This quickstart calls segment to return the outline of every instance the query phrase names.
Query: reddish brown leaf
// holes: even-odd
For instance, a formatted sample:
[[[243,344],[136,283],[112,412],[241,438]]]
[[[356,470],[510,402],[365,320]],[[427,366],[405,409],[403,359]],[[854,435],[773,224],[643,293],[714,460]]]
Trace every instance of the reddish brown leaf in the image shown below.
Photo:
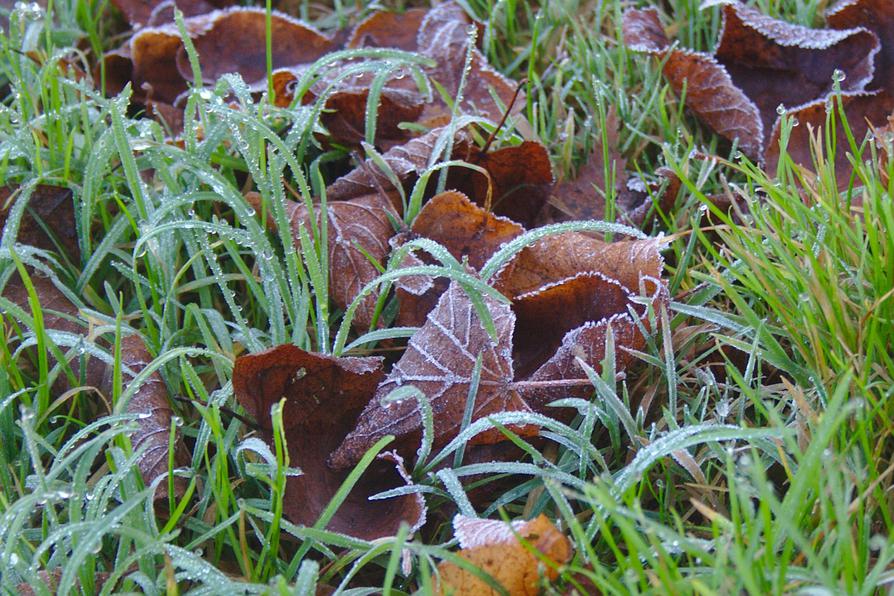
[[[485,153],[475,147],[470,147],[466,155],[454,154],[470,163],[479,166],[488,172],[489,178],[474,170],[467,168],[453,168],[447,186],[465,193],[472,201],[497,215],[506,217],[527,227],[532,227],[548,201],[554,180],[549,154],[542,144],[532,141],[526,141],[521,144]]]
[[[176,132],[182,122],[182,108],[177,107],[193,76],[176,25],[169,23],[137,31],[125,45],[103,56],[108,76],[106,92],[112,94],[120,92],[129,81],[133,83],[134,101],[151,108],[154,115],[160,115]],[[184,19],[185,26],[198,54],[203,77],[207,81],[213,81],[225,73],[238,73],[251,85],[259,89],[266,86],[266,37],[265,10],[252,8],[236,8],[228,10],[220,10]],[[272,16],[273,64],[275,70],[287,66],[293,68],[312,62],[335,48],[332,40],[314,29],[284,14],[274,12]]]
[[[649,329],[646,306],[634,302],[635,295],[617,282],[597,273],[587,272],[519,298],[513,306],[518,318],[514,356],[519,376],[524,375],[529,384],[520,384],[519,392],[535,410],[542,410],[550,402],[567,396],[588,397],[593,389],[586,384],[574,387],[551,386],[546,382],[582,378],[586,375],[578,363],[578,358],[600,373],[606,353],[606,340],[611,328],[615,349],[615,370],[620,373],[635,359],[628,350],[641,350],[646,344],[639,325]],[[666,297],[666,290],[657,278],[643,278],[642,282],[654,308]]]
[[[262,8],[239,8],[216,13],[207,17],[207,25],[192,40],[198,54],[203,78],[212,81],[227,73],[238,73],[250,84],[260,89],[266,85],[266,14]],[[335,49],[332,40],[315,29],[287,15],[274,11],[271,20],[272,49],[272,68],[277,69],[311,63]],[[192,72],[184,49],[180,46],[177,57],[177,64],[180,75],[184,80],[191,80]]]
[[[523,596],[536,596],[539,592],[539,578],[544,574],[553,582],[558,576],[557,567],[568,562],[572,555],[571,542],[542,514],[533,520],[508,524],[499,520],[484,520],[456,515],[453,525],[462,550],[457,554],[495,578],[509,594]],[[457,565],[444,561],[438,567],[438,572],[433,579],[436,583],[436,594],[453,594],[457,596],[481,596],[498,594],[490,586],[473,573]],[[519,538],[523,539],[553,564],[547,566],[521,543]]]
[[[626,241],[606,243],[583,234],[571,232],[547,236],[520,251],[497,275],[493,285],[505,295],[513,299],[527,293],[534,292],[543,287],[587,271],[598,272],[618,282],[630,291],[638,293],[640,277],[659,278],[662,272],[663,262],[659,252],[659,242],[654,240]]]
[[[625,12],[623,26],[625,43],[636,50],[654,54],[665,60],[663,73],[678,94],[686,87],[686,105],[715,132],[731,140],[738,140],[741,150],[751,156],[761,156],[764,133],[762,119],[757,106],[734,83],[728,72],[710,55],[684,50],[669,50],[670,45],[659,19],[657,9],[651,8],[643,10],[632,9]]]
[[[346,477],[349,471],[333,471],[325,463],[327,457],[347,433],[384,375],[379,358],[338,358],[307,352],[291,345],[282,345],[264,352],[241,357],[236,360],[233,376],[234,393],[238,401],[265,429],[265,439],[272,444],[270,407],[285,398],[282,417],[291,465],[299,466],[303,475],[287,479],[284,505],[286,516],[297,524],[314,525]],[[394,535],[403,521],[416,531],[425,521],[425,508],[421,495],[415,494],[385,500],[369,501],[368,497],[378,492],[406,484],[399,459],[393,463],[380,458],[364,474],[326,527],[330,530],[369,540]]]
[[[145,451],[138,461],[138,466],[147,485],[161,475],[167,473],[169,468],[169,442],[172,425],[173,412],[170,405],[166,386],[160,374],[156,370],[142,383],[130,399],[125,410],[128,414],[139,414],[138,428],[131,437],[134,451],[145,446]],[[121,361],[123,372],[123,382],[128,385],[151,363],[153,359],[141,338],[135,334],[121,338]],[[188,455],[180,443],[175,443],[174,467],[186,465],[188,461]],[[165,499],[168,495],[168,481],[163,479],[155,493],[155,500]],[[187,488],[183,478],[174,478],[175,493],[180,494]]]
[[[429,71],[430,76],[442,86],[449,97],[455,98],[459,90],[467,55],[471,51],[471,68],[466,75],[461,106],[465,112],[480,114],[496,122],[500,120],[506,106],[510,104],[517,84],[504,76],[491,67],[482,53],[475,47],[470,48],[469,27],[475,25],[460,5],[454,2],[442,2],[429,11],[421,23],[417,40],[419,51],[436,61],[437,65]],[[436,122],[449,114],[446,105],[439,101],[428,107],[423,119],[430,122]],[[516,102],[516,111],[524,104],[523,100]],[[500,99],[500,103],[493,101],[492,92]]]
[[[427,168],[433,152],[439,148],[438,142],[445,133],[445,128],[437,128],[402,145],[394,147],[383,154],[383,158],[405,190],[409,190],[419,177]],[[336,181],[327,188],[327,198],[333,202],[379,192],[389,192],[395,190],[387,175],[380,170],[369,158],[358,167]],[[465,151],[468,144],[468,135],[463,131],[456,131],[453,147],[455,155]],[[394,206],[400,210],[399,205]]]
[[[501,245],[522,234],[525,230],[520,225],[506,218],[499,217],[485,211],[473,203],[463,194],[455,191],[447,191],[432,198],[422,209],[413,223],[412,232],[414,236],[427,238],[442,244],[457,260],[468,259],[468,264],[476,270],[480,269]],[[397,324],[404,326],[421,326],[448,284],[447,280],[413,276],[401,279],[395,284],[401,307]],[[401,266],[406,267],[423,264],[426,255],[411,256]]]
[[[367,105],[370,89],[376,75],[371,72],[364,72],[344,78],[339,73],[347,64],[335,64],[326,74],[316,81],[302,98],[304,104],[316,102],[319,96],[327,96],[321,119],[329,134],[326,140],[349,145],[358,145],[365,137]],[[381,145],[406,140],[407,133],[399,128],[398,124],[415,121],[422,113],[424,105],[423,96],[418,91],[415,83],[404,68],[394,72],[381,91],[378,102],[376,125],[376,144]],[[279,69],[274,75],[274,87],[276,91],[276,104],[282,107],[290,106],[294,98],[294,88],[302,69]]]
[[[766,17],[756,10],[737,3],[726,3],[723,8],[724,22],[715,56],[683,50],[671,50],[655,9],[626,11],[624,21],[625,42],[635,49],[666,58],[664,73],[678,94],[686,87],[686,105],[712,129],[731,140],[738,139],[741,150],[752,158],[761,159],[769,132],[777,117],[776,109],[780,104],[792,109],[826,95],[832,90],[832,73],[840,68],[847,76],[842,88],[857,91],[864,89],[873,76],[872,58],[878,47],[878,38],[867,30],[851,30],[809,29]]]
[[[522,234],[525,230],[522,226],[507,218],[494,215],[475,205],[462,193],[455,191],[447,191],[432,198],[423,208],[413,223],[412,230],[416,235],[434,240],[446,247],[453,256],[460,260],[467,258],[469,264],[476,270],[480,269],[491,256],[505,243]]]
[[[411,338],[407,349],[385,381],[380,384],[373,399],[362,413],[355,428],[332,455],[330,461],[334,467],[343,468],[353,465],[374,442],[389,433],[397,436],[403,449],[418,443],[421,427],[421,418],[417,400],[409,399],[385,405],[380,401],[399,386],[414,385],[429,399],[434,415],[434,442],[438,447],[454,437],[460,428],[476,358],[481,354],[482,362],[480,384],[472,417],[473,421],[501,411],[528,411],[528,407],[508,385],[513,377],[511,354],[512,335],[515,318],[509,307],[483,296],[496,328],[496,342],[491,339],[481,323],[469,298],[459,285],[452,283],[419,331]],[[477,435],[470,444],[484,444],[502,441],[503,435],[495,430]],[[534,434],[533,428],[516,429],[523,434]]]
[[[830,27],[847,30],[859,27],[867,29],[875,33],[881,41],[881,48],[876,58],[876,72],[870,87],[873,91],[842,93],[841,100],[852,133],[857,142],[861,142],[872,128],[886,126],[888,115],[894,111],[894,4],[885,0],[843,0],[828,10],[827,19]],[[813,168],[811,133],[815,135],[826,126],[827,105],[833,105],[822,98],[791,112],[791,117],[800,124],[791,131],[786,151],[794,163],[809,170]],[[847,188],[851,181],[852,167],[848,155],[850,148],[840,118],[836,118],[836,137],[838,141],[835,155],[825,157],[835,161],[837,181],[840,189]],[[776,122],[767,149],[767,170],[774,173],[779,159],[780,122]]]
[[[158,25],[173,21],[174,9],[178,8],[187,17],[200,15],[210,12],[216,8],[220,8],[230,5],[232,1],[222,0],[112,0],[113,4],[121,11],[130,25],[135,28]]]
[[[535,383],[519,384],[519,391],[534,409],[540,409],[550,402],[568,395],[588,396],[592,388],[585,384],[575,388],[545,382],[584,378],[584,373],[577,364],[578,357],[598,371],[605,356],[605,340],[610,326],[614,335],[616,370],[622,371],[633,359],[625,349],[642,349],[644,339],[637,323],[649,328],[645,307],[634,302],[641,289],[652,301],[655,308],[667,293],[660,281],[663,266],[658,243],[652,240],[605,243],[582,234],[567,233],[547,237],[524,249],[498,274],[494,286],[513,299],[513,310],[517,319],[513,345],[516,378]],[[639,322],[630,316],[629,308],[638,314]]]
[[[403,13],[385,12],[376,12],[356,26],[345,46],[350,48],[371,47],[378,47],[395,48],[407,51],[417,51],[417,35],[423,20],[428,11],[423,9],[410,9]]]
[[[894,4],[887,0],[838,0],[840,1],[829,9],[826,15],[828,24],[831,28],[843,30],[857,28],[865,28],[876,34],[881,42],[881,48],[875,59],[875,76],[870,86],[871,89],[884,89],[890,92],[894,90]]]
[[[329,295],[338,308],[346,309],[365,285],[379,276],[379,271],[367,256],[374,258],[381,266],[390,251],[389,240],[395,233],[389,215],[397,221],[398,217],[389,201],[375,193],[345,201],[329,202],[327,208],[327,226],[329,273]],[[285,205],[297,246],[301,227],[312,237],[308,209],[303,203],[290,202]],[[367,327],[371,324],[378,294],[373,293],[363,300],[356,312],[354,322],[361,327]],[[256,207],[260,207],[260,198],[255,192],[246,198]],[[315,209],[318,229],[322,224],[319,210]],[[268,224],[273,225],[271,219]]]
[[[786,147],[786,153],[795,164],[812,171],[814,162],[812,149],[820,148],[825,151],[824,142],[817,146],[811,137],[817,137],[826,126],[826,120],[829,108],[833,106],[837,112],[838,98],[831,102],[823,99],[802,107],[790,115],[799,124],[791,129]],[[862,142],[872,127],[884,125],[894,109],[894,97],[885,90],[866,93],[852,93],[842,94],[840,98],[851,133],[858,143]],[[837,143],[834,159],[838,188],[845,189],[850,184],[853,171],[849,156],[850,146],[840,117],[836,114],[836,128],[835,132]],[[781,123],[778,121],[772,132],[768,146],[766,160],[767,171],[774,174],[778,166],[780,155],[779,143],[781,134]],[[854,184],[860,185],[860,179],[855,179]]]
[[[58,251],[75,263],[80,263],[80,250],[74,223],[74,205],[72,192],[69,188],[41,185],[35,187],[29,198],[26,213],[20,223],[16,241],[47,250]],[[8,202],[14,199],[12,191],[7,188],[0,188],[0,228],[4,228],[12,205]]]

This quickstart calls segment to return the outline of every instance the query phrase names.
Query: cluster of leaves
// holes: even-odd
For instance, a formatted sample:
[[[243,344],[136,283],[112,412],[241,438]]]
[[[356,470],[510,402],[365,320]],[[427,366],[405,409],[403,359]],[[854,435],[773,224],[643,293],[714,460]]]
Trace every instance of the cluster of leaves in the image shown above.
[[[750,438],[775,459],[777,433],[695,422],[688,405],[677,408],[676,348],[707,381],[692,406],[705,418],[710,396],[757,378],[764,322],[740,300],[747,324],[701,306],[713,297],[712,275],[693,290],[693,306],[669,302],[693,258],[696,236],[716,252],[699,231],[672,262],[675,279],[668,281],[661,253],[674,239],[650,238],[636,228],[650,225],[650,214],[671,212],[681,188],[701,192],[684,168],[660,168],[648,180],[626,171],[615,108],[604,110],[600,135],[575,179],[561,179],[520,108],[542,90],[507,79],[487,62],[488,30],[456,2],[401,13],[373,12],[355,26],[326,33],[283,13],[197,0],[166,2],[116,0],[134,33],[90,68],[67,55],[26,54],[30,60],[68,72],[65,91],[89,102],[83,116],[111,129],[94,147],[73,136],[70,145],[89,154],[82,187],[29,183],[3,189],[2,306],[20,340],[10,361],[34,361],[37,401],[21,400],[45,416],[88,386],[109,397],[131,441],[108,448],[118,483],[131,461],[147,487],[97,483],[109,494],[140,494],[157,509],[166,541],[172,528],[196,533],[189,546],[214,544],[214,565],[239,565],[236,576],[264,580],[281,573],[308,589],[316,572],[303,558],[312,548],[331,558],[330,544],[361,552],[339,588],[348,586],[365,564],[391,549],[385,584],[418,553],[420,586],[445,593],[536,593],[543,580],[569,579],[567,566],[575,556],[567,538],[544,518],[508,523],[472,519],[532,492],[512,475],[550,476],[580,493],[581,510],[547,481],[529,496],[537,514],[550,498],[572,533],[586,578],[608,578],[592,545],[609,515],[630,542],[617,549],[617,532],[605,532],[605,556],[645,561],[663,548],[628,534],[628,519],[650,532],[668,529],[617,503],[651,465],[669,455],[700,487],[710,483],[701,466],[724,457],[719,441]],[[884,1],[844,0],[829,11],[827,30],[796,27],[737,3],[722,1],[723,31],[713,55],[672,46],[656,10],[629,10],[622,19],[627,47],[656,56],[671,86],[701,121],[771,169],[812,163],[811,125],[825,124],[833,96],[844,107],[856,138],[887,122],[890,8]],[[148,581],[128,553],[110,574],[53,567],[77,541],[64,529],[45,541],[61,545],[32,578],[65,586]],[[168,583],[227,579],[199,554],[159,542],[144,548],[147,557],[163,553]],[[645,374],[619,397],[614,386],[642,359],[667,378],[666,436],[643,429],[653,397],[666,395]],[[630,439],[630,454],[606,495],[587,479],[610,470],[597,446],[604,439],[621,455],[619,425]],[[457,510],[453,523],[460,554],[408,541],[440,525]],[[696,513],[719,534],[740,511],[712,497]],[[171,402],[178,384],[189,393],[187,415],[201,419],[200,431],[179,429]],[[811,380],[772,338],[766,360],[804,384]],[[718,356],[692,340],[718,326],[755,340],[727,339]],[[90,282],[100,270],[121,273],[128,283],[104,286],[107,305]],[[225,488],[231,460],[245,472],[239,503]],[[688,536],[681,549],[698,562],[715,548]],[[120,292],[149,316],[130,330]],[[182,269],[166,243],[178,229],[186,229]],[[668,308],[706,323],[672,329]],[[118,100],[102,99],[89,88],[90,70]],[[189,473],[203,461],[218,474],[212,483]],[[3,173],[28,159],[5,148]],[[19,506],[4,517],[11,529],[31,514]],[[87,449],[83,431],[58,453]],[[729,225],[720,197],[701,197]],[[175,362],[182,368],[183,383],[164,381]],[[202,333],[178,329],[181,310]],[[95,180],[119,170],[127,185]],[[852,170],[838,167],[840,186],[852,184]],[[34,134],[51,159],[60,148]],[[223,270],[215,250],[225,251],[234,268]],[[609,437],[593,435],[598,420],[611,430]],[[809,489],[793,480],[792,502]],[[236,295],[228,284],[243,281],[249,291]],[[739,273],[730,263],[717,284]],[[214,349],[170,349],[202,342]],[[98,224],[109,233],[96,247]],[[807,425],[793,413],[801,439]],[[14,577],[28,577],[20,560]],[[444,560],[433,572],[430,554]],[[235,554],[220,555],[227,539]],[[687,448],[710,443],[695,456]],[[717,421],[730,414],[718,405]]]
[[[719,40],[712,55],[673,47],[665,32],[656,9],[630,9],[624,14],[624,41],[633,49],[660,57],[664,74],[677,93],[684,94],[686,106],[705,124],[719,134],[735,142],[745,155],[766,165],[770,172],[777,171],[781,146],[796,164],[809,168],[817,157],[813,135],[825,125],[833,92],[842,98],[852,136],[860,144],[870,129],[887,127],[894,105],[892,97],[892,54],[894,47],[894,5],[883,0],[841,0],[826,11],[827,29],[814,29],[774,19],[734,0],[707,0],[702,7],[722,5],[723,20]],[[846,152],[837,153],[840,188],[845,189],[851,183]],[[839,125],[838,138],[847,138],[843,125]]]

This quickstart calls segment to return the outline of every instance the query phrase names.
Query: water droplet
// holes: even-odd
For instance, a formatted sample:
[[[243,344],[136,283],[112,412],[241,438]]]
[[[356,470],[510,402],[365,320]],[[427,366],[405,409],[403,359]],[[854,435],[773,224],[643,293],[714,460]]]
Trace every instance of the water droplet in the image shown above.
[[[832,75],[832,80],[837,83],[843,82],[846,78],[846,74],[843,70],[835,69]]]
[[[786,109],[784,105],[780,103],[777,107],[776,111],[778,115],[782,116],[786,114]]]

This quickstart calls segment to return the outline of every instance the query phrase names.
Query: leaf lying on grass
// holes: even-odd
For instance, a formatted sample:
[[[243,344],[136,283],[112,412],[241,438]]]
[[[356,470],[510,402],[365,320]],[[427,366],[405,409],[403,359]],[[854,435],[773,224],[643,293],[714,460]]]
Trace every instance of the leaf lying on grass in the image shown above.
[[[170,434],[172,427],[172,411],[166,386],[156,370],[141,383],[124,409],[124,413],[139,414],[137,429],[132,436],[133,449],[145,448],[137,464],[146,485],[168,471]],[[80,253],[74,233],[73,198],[70,190],[39,185],[30,196],[29,205],[20,222],[17,239],[24,243],[53,250],[58,242],[68,253],[70,259],[80,262]],[[79,336],[85,335],[89,324],[81,317],[79,309],[54,281],[31,269],[28,275],[40,305],[45,330]],[[151,363],[152,357],[139,335],[131,334],[121,338],[121,359],[123,382],[127,385]],[[112,391],[112,367],[95,357],[87,356],[84,367],[83,384],[108,396]],[[33,316],[27,286],[19,274],[15,272],[2,290],[2,296],[19,307],[29,316]],[[64,374],[53,387],[53,394],[62,395],[72,386]],[[188,459],[179,442],[175,442],[174,465],[183,465]],[[154,495],[156,500],[164,500],[168,494],[168,485],[163,481]],[[76,380],[80,366],[76,360],[67,364]],[[175,492],[180,493],[186,488],[181,478],[174,481]],[[0,212],[0,226],[6,224],[10,209]]]
[[[541,578],[555,580],[558,576],[557,568],[571,559],[572,549],[570,541],[543,514],[530,521],[506,523],[502,521],[471,518],[457,514],[453,521],[454,532],[462,550],[457,555],[490,576],[510,594],[522,596],[539,594]],[[433,580],[436,584],[436,593],[460,596],[489,595],[498,593],[477,574],[452,562],[445,561],[440,564]]]
[[[435,418],[434,443],[442,446],[455,436],[461,425],[477,356],[482,357],[481,380],[472,416],[472,421],[500,411],[530,411],[513,388],[508,387],[513,375],[511,352],[512,336],[515,318],[508,305],[497,303],[492,297],[482,297],[496,329],[496,338],[491,338],[476,313],[472,301],[455,281],[442,296],[426,322],[411,339],[407,349],[361,415],[355,428],[333,454],[329,462],[335,467],[346,467],[355,464],[366,450],[384,435],[392,434],[412,445],[418,444],[422,421],[418,403],[412,399],[382,404],[380,400],[399,387],[410,384],[420,389],[430,404]],[[493,443],[503,439],[499,432],[494,431],[475,437],[475,443]]]
[[[835,29],[849,30],[859,28],[871,31],[880,39],[880,52],[874,56],[875,64],[874,78],[864,91],[843,93],[839,97],[852,135],[859,145],[872,129],[886,126],[890,115],[894,112],[894,4],[883,0],[842,0],[827,10],[826,16],[829,26]],[[800,125],[790,129],[786,152],[795,164],[808,169],[813,167],[811,130],[814,134],[826,126],[826,119],[830,108],[837,107],[837,101],[833,102],[821,98],[811,103],[791,111],[790,116]],[[840,189],[849,187],[852,170],[848,155],[851,149],[841,119],[837,117],[835,135],[837,145],[834,157],[837,182]],[[767,167],[772,172],[777,166],[780,154],[778,146],[782,131],[781,122],[777,122],[772,131],[767,156]]]
[[[840,87],[846,91],[863,91],[874,75],[873,58],[878,51],[879,39],[867,29],[810,29],[767,17],[755,9],[735,2],[723,2],[723,24],[718,45],[713,55],[681,49],[672,48],[659,19],[657,9],[630,9],[624,15],[624,40],[631,48],[661,57],[664,61],[663,72],[678,95],[685,89],[686,105],[713,130],[731,140],[737,140],[742,151],[753,159],[763,159],[773,125],[778,118],[777,107],[781,105],[791,110],[828,95],[833,89],[833,75],[837,69],[844,73]]]
[[[307,352],[291,345],[284,345],[262,352],[237,358],[233,376],[234,395],[239,402],[259,423],[264,430],[266,440],[272,443],[270,408],[284,398],[282,418],[291,463],[300,467],[301,475],[287,479],[284,509],[286,516],[296,523],[312,526],[319,518],[348,475],[349,471],[334,470],[326,465],[326,459],[347,433],[384,375],[381,358],[338,358]],[[408,483],[400,458],[392,454],[379,458],[363,475],[325,528],[330,530],[369,540],[395,534],[403,521],[414,531],[425,522],[425,506],[420,494],[412,494],[384,500],[369,501],[368,496]]]

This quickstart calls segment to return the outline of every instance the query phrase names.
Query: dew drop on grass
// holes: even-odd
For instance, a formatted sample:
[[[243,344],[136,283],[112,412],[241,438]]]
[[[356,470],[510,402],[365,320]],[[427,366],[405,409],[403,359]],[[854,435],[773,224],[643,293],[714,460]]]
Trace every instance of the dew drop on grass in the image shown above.
[[[786,109],[784,105],[780,103],[777,107],[776,111],[779,116],[784,116],[786,113]]]
[[[832,80],[837,83],[843,82],[846,78],[846,74],[843,70],[839,69],[834,69],[832,76]]]

